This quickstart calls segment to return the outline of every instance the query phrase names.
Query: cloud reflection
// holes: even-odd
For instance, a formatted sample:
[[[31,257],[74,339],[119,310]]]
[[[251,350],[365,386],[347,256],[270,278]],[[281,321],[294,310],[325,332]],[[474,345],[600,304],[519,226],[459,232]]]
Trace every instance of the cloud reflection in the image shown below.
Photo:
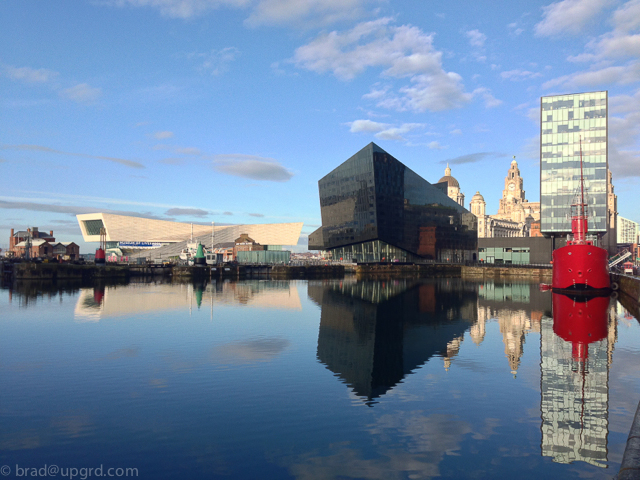
[[[373,458],[369,453],[365,454],[345,443],[331,445],[329,455],[323,455],[319,452],[313,452],[302,456],[289,466],[290,473],[299,479],[340,478],[394,479],[415,478],[430,478],[440,476],[439,465],[445,456],[455,454],[465,436],[472,432],[470,424],[459,420],[457,416],[438,414],[425,416],[421,411],[399,413],[395,415],[382,415],[369,430],[374,445],[387,445],[378,447],[374,452],[378,455]],[[392,449],[388,445],[395,445]]]

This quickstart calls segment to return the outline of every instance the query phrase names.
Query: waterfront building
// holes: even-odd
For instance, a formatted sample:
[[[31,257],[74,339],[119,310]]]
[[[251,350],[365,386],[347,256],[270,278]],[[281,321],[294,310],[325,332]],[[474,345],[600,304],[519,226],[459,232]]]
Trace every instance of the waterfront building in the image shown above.
[[[564,237],[571,232],[571,222],[570,207],[580,187],[580,152],[582,152],[584,182],[586,189],[589,213],[589,233],[598,235],[598,246],[608,249],[610,253],[615,253],[616,235],[616,200],[608,164],[608,91],[584,93],[541,97],[540,119],[541,231],[544,235],[553,238]]]
[[[156,250],[165,256],[178,255],[191,238],[209,248],[214,244],[233,242],[243,234],[249,235],[254,241],[264,246],[276,246],[281,249],[282,245],[297,245],[303,223],[256,224],[240,225],[207,225],[184,223],[103,213],[77,215],[83,237],[86,242],[100,242],[100,230],[104,228],[108,251],[115,251],[116,255],[150,254],[156,255]]]
[[[23,231],[16,231],[11,228],[9,254],[14,257],[45,258],[51,258],[73,260],[80,258],[79,251],[79,246],[73,242],[56,242],[52,229],[49,233],[44,232],[40,232],[38,227],[33,227]]]
[[[617,216],[617,244],[632,244],[639,243],[638,238],[639,233],[640,235],[640,226],[638,223],[620,216]]]
[[[42,239],[48,244],[56,242],[52,230],[48,233],[39,231],[39,227],[33,227],[26,230],[15,231],[12,227],[10,234],[9,245],[9,251],[13,252],[13,255],[18,257],[24,255],[24,244],[18,250],[17,245],[27,241],[32,241]],[[42,242],[38,242],[38,244],[42,244]]]
[[[445,174],[438,182],[438,184],[445,183],[447,196],[453,200],[460,205],[464,207],[464,200],[465,196],[462,192],[461,194],[459,182],[451,175],[451,169],[448,164],[445,170]]]
[[[67,257],[71,260],[80,259],[80,247],[74,242],[59,242],[52,245],[53,256],[58,259]]]
[[[322,222],[322,226],[309,236],[309,250],[328,250],[333,259],[373,262],[402,262],[426,259],[455,262],[476,260],[477,238],[477,221],[475,216],[447,195],[441,186],[432,185],[374,143],[372,142],[318,181]]]
[[[515,156],[505,178],[505,185],[497,214],[487,216],[486,209],[486,203],[479,191],[473,196],[470,205],[470,210],[478,219],[478,238],[511,237],[527,237],[531,235],[531,225],[536,221],[540,221],[540,203],[526,200],[523,181]]]

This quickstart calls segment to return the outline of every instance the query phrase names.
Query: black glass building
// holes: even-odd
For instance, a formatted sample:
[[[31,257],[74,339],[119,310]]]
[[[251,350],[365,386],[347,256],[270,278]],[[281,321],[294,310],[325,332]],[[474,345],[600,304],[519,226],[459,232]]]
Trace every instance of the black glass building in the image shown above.
[[[475,216],[446,195],[446,185],[432,185],[375,144],[370,143],[319,181],[322,226],[309,236],[309,250],[328,250],[334,259],[350,260],[364,262],[410,262],[425,259],[454,262],[475,260],[477,248],[477,221]]]

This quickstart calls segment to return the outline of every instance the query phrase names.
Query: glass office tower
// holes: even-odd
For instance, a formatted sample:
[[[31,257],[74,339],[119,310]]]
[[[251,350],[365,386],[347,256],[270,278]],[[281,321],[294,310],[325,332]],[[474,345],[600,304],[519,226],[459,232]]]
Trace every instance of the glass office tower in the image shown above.
[[[319,181],[322,226],[309,236],[309,250],[330,250],[333,258],[366,262],[390,261],[411,262],[426,259],[454,262],[473,261],[477,247],[477,218],[446,195],[446,185],[440,184],[432,185],[375,144],[371,143]]]
[[[589,222],[588,226],[589,232],[604,235],[607,231],[607,218],[608,126],[608,91],[541,97],[541,145],[540,150],[541,180],[541,232],[546,236],[561,236],[571,232],[570,206],[580,187],[580,140],[582,145],[583,172],[588,203]]]

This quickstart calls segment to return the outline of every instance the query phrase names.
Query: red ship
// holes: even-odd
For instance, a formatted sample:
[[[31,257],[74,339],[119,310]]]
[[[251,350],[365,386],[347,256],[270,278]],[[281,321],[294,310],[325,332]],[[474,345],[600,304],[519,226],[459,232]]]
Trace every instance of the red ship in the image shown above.
[[[555,250],[553,254],[553,266],[552,287],[554,292],[569,292],[575,294],[594,294],[605,293],[610,290],[610,281],[607,250],[594,245],[595,238],[587,237],[588,227],[588,212],[584,189],[582,158],[582,152],[580,147],[580,191],[576,196],[571,207],[571,222],[572,234],[568,235],[566,246]]]

